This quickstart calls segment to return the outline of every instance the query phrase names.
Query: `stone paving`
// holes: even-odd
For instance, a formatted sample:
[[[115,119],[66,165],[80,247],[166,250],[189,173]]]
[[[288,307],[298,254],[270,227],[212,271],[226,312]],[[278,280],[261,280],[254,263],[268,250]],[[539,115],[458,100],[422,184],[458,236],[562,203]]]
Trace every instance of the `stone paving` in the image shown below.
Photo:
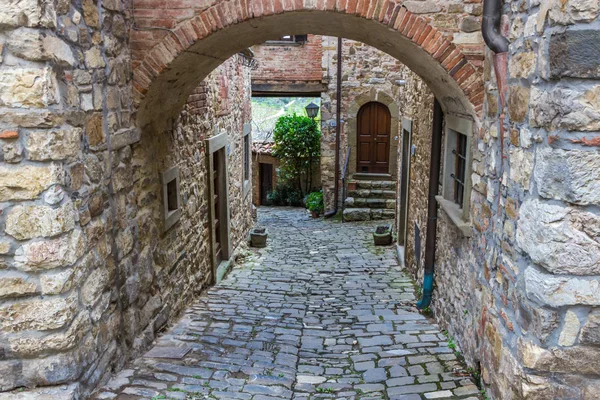
[[[310,219],[304,210],[285,208],[260,208],[259,223],[269,229],[269,245],[266,249],[255,250],[233,269],[227,278],[192,304],[179,321],[156,341],[153,351],[181,347],[190,351],[181,359],[141,357],[117,375],[95,395],[94,399],[239,399],[246,400],[305,399],[382,399],[411,400],[434,399],[478,399],[478,389],[467,376],[438,326],[416,311],[413,281],[399,269],[395,256],[395,247],[373,247],[371,232],[380,221],[349,223]]]

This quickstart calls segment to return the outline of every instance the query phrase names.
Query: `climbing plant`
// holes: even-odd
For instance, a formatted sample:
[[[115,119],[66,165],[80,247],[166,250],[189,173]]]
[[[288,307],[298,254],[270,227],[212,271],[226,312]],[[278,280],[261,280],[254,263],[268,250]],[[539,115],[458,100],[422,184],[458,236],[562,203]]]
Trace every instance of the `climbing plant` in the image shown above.
[[[283,116],[278,119],[273,132],[273,139],[275,143],[274,150],[274,154],[280,161],[280,180],[293,186],[304,197],[305,193],[311,190],[313,186],[312,177],[312,171],[314,164],[318,162],[320,154],[320,147],[321,133],[317,122],[307,117],[294,114],[289,116]]]

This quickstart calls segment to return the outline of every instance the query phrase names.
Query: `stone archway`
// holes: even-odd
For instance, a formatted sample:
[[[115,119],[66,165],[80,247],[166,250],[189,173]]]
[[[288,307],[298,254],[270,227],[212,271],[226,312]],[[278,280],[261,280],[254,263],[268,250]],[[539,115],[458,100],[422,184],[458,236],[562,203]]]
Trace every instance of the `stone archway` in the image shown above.
[[[178,112],[189,94],[206,75],[231,55],[249,46],[294,31],[344,37],[366,43],[395,57],[421,76],[440,100],[446,112],[469,115],[473,118],[481,111],[483,102],[483,78],[480,70],[466,56],[459,45],[452,42],[450,33],[438,29],[430,17],[420,15],[424,6],[440,11],[441,7],[434,1],[422,2],[421,8],[411,10],[401,3],[376,1],[348,2],[316,1],[310,0],[291,2],[250,0],[246,2],[220,1],[181,22],[174,17],[168,22],[171,27],[159,41],[142,40],[142,31],[133,36],[134,46],[146,47],[134,61],[134,96],[138,104],[138,124],[142,127],[150,125],[159,130]]]

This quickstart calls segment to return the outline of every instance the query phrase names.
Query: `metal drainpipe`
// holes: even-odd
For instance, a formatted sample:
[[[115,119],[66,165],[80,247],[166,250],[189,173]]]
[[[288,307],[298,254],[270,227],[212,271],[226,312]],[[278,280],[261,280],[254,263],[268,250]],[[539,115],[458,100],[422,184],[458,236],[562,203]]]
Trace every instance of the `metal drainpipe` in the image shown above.
[[[428,215],[426,233],[425,262],[425,268],[424,272],[422,298],[417,304],[417,309],[424,309],[430,306],[432,297],[436,247],[437,211],[437,202],[435,198],[438,192],[440,172],[443,123],[443,112],[440,104],[436,98],[434,102],[432,134],[431,153],[428,201]]]
[[[482,34],[485,42],[490,49],[494,52],[493,61],[498,89],[499,99],[501,114],[499,118],[500,154],[500,166],[498,174],[499,178],[498,185],[497,208],[500,208],[500,194],[504,169],[504,164],[506,157],[504,153],[504,146],[505,132],[504,121],[506,117],[504,112],[506,95],[506,85],[509,42],[501,33],[502,5],[502,0],[485,0],[483,6]],[[495,227],[496,220],[492,223]]]
[[[334,195],[334,209],[328,212],[323,216],[326,218],[330,218],[337,214],[339,198],[339,174],[340,158],[339,151],[340,153],[341,130],[341,100],[342,92],[341,88],[342,84],[342,38],[338,36],[337,51],[337,61],[336,104],[336,137],[335,150]]]

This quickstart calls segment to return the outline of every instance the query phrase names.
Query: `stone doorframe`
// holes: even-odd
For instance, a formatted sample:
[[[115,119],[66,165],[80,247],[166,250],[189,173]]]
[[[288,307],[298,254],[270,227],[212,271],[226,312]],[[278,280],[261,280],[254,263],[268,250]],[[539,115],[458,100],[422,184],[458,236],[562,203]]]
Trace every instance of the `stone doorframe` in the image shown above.
[[[218,283],[219,275],[218,270],[226,269],[232,253],[231,243],[230,220],[229,184],[228,163],[227,147],[229,138],[226,132],[218,134],[215,128],[215,136],[206,140],[206,153],[208,176],[209,224],[210,244],[212,271],[212,283]],[[218,218],[220,222],[220,240],[223,261],[217,266],[216,247],[216,238],[214,234],[214,225],[216,217],[215,213],[214,200],[215,187],[214,182],[215,175],[214,166],[214,157],[219,157],[222,167],[216,173],[225,175],[219,180],[220,188],[219,186],[220,199],[223,199],[221,205],[221,214]]]
[[[390,112],[391,117],[390,138],[389,173],[394,180],[397,175],[397,152],[399,137],[399,107],[395,99],[384,92],[379,91],[374,88],[369,91],[361,94],[356,97],[347,111],[347,116],[346,124],[348,145],[351,149],[350,157],[348,165],[348,172],[350,176],[356,173],[357,155],[357,133],[358,113],[361,107],[370,102],[378,102],[385,105]]]

